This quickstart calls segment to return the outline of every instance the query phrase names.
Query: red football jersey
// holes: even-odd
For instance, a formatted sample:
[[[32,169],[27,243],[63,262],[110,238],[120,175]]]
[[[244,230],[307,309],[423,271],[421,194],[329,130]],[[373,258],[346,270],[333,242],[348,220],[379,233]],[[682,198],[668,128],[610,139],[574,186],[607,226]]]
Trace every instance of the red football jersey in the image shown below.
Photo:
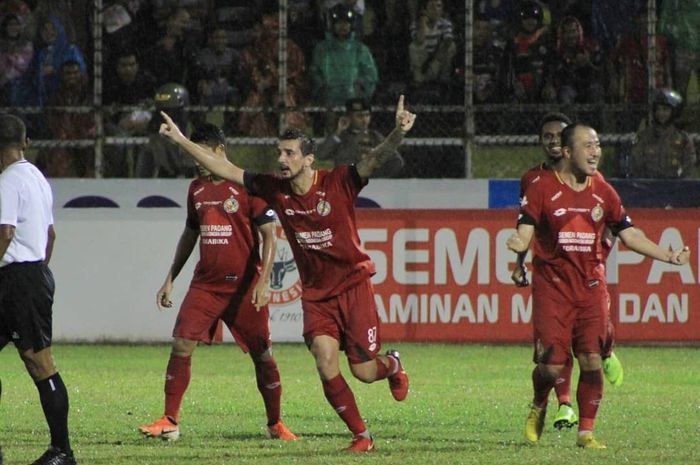
[[[528,186],[544,172],[551,170],[546,163],[542,161],[542,163],[530,169],[523,174],[520,181],[520,187],[519,198],[522,199]]]
[[[606,225],[614,229],[620,229],[620,225],[631,226],[631,222],[627,216],[616,191],[600,176],[588,177],[586,188],[579,192],[573,190],[561,180],[555,171],[544,172],[529,185],[521,202],[521,223],[524,216],[532,219],[535,224],[535,257],[532,264],[541,277],[563,292],[573,292],[572,299],[585,299],[585,289],[605,285],[604,261],[607,253],[603,250],[602,239]],[[560,289],[564,286],[569,289]]]
[[[538,180],[543,172],[551,171],[551,168],[544,161],[542,163],[532,168],[524,173],[521,178],[520,185],[520,192],[519,197],[521,201],[524,196],[526,189],[533,181]],[[602,239],[603,251],[603,260],[605,261],[611,251],[615,237],[608,233],[603,235]],[[604,181],[604,177],[598,170],[594,176]],[[533,257],[537,252],[537,244],[533,248]]]
[[[304,195],[293,194],[289,181],[272,175],[246,173],[246,186],[251,192],[265,199],[277,213],[293,252],[301,279],[304,300],[317,301],[336,296],[375,273],[374,264],[361,245],[356,225],[354,204],[359,193],[366,183],[359,175],[354,166],[339,166],[331,170],[317,170],[312,188]]]
[[[187,202],[187,227],[200,232],[200,259],[196,266],[191,286],[218,292],[232,292],[238,289],[240,283],[248,283],[253,276],[261,274],[261,261],[259,251],[259,236],[252,226],[276,220],[274,213],[262,199],[251,196],[241,187],[229,181],[225,181],[218,184],[209,181],[208,177],[200,177],[190,184]]]

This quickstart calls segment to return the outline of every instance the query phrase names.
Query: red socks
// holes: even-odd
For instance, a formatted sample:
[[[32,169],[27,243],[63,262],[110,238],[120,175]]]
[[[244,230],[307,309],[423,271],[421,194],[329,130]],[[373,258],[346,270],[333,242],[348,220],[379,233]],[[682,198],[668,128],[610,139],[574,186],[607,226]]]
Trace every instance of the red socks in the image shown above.
[[[377,369],[375,379],[374,381],[382,380],[385,379],[391,375],[391,369],[385,365],[383,361],[379,357],[375,359]],[[392,369],[397,362],[391,357],[387,357]]]
[[[558,401],[560,405],[566,403],[571,404],[571,377],[573,369],[573,358],[569,357],[560,372],[559,375],[555,381],[554,388]]]
[[[597,411],[601,402],[603,393],[603,376],[602,369],[591,371],[581,371],[580,374],[577,392],[577,400],[579,407],[579,431],[593,431]]]
[[[328,401],[353,434],[357,435],[366,431],[366,427],[361,417],[353,394],[342,375],[340,374],[331,380],[322,380],[324,393]]]
[[[281,410],[281,398],[282,390],[279,372],[275,360],[272,358],[266,361],[255,361],[255,370],[258,389],[263,398],[267,416],[268,426],[272,426],[280,420]]]
[[[532,373],[532,378],[534,394],[533,404],[538,407],[545,407],[547,404],[549,394],[554,385],[554,381],[548,377],[543,376],[538,366],[535,366]]]
[[[179,413],[183,397],[188,387],[191,376],[191,356],[182,357],[171,354],[166,371],[166,377],[164,390],[165,394],[165,415],[171,417],[179,422]]]

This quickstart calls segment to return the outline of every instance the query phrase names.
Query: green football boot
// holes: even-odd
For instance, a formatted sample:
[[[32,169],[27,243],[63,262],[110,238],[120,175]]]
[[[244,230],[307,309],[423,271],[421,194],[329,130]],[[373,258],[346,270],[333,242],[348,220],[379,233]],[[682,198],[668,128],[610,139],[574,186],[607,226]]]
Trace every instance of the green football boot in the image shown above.
[[[613,351],[608,358],[603,359],[603,370],[605,378],[610,382],[613,386],[618,387],[622,384],[624,377],[624,372],[623,367],[620,361],[617,357]]]
[[[553,425],[556,429],[560,430],[566,428],[571,428],[578,424],[578,419],[577,415],[571,405],[567,404],[561,404],[558,409],[556,416],[555,416]]]

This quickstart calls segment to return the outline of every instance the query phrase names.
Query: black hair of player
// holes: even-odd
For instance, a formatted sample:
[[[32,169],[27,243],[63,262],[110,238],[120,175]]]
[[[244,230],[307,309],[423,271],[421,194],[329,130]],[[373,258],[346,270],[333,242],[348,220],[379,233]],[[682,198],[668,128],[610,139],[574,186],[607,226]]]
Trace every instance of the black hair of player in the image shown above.
[[[568,125],[562,130],[561,139],[561,148],[568,147],[571,151],[573,148],[575,130],[578,128],[592,128],[591,126],[585,123],[579,122],[575,122]]]
[[[573,121],[569,117],[563,113],[559,112],[550,112],[545,114],[541,120],[540,125],[540,133],[543,128],[547,123],[554,122],[560,122],[566,125],[570,125]]]
[[[219,146],[226,146],[226,137],[223,131],[215,125],[210,123],[203,123],[203,124],[196,126],[194,131],[190,137],[191,141],[198,144],[204,144],[214,149]]]
[[[16,116],[5,113],[0,113],[0,150],[13,149],[23,149],[26,139],[26,127],[23,121]]]
[[[316,148],[316,142],[312,138],[308,137],[305,133],[298,129],[294,128],[287,128],[282,134],[279,138],[280,141],[289,140],[298,140],[300,145],[300,149],[303,155],[315,154]]]

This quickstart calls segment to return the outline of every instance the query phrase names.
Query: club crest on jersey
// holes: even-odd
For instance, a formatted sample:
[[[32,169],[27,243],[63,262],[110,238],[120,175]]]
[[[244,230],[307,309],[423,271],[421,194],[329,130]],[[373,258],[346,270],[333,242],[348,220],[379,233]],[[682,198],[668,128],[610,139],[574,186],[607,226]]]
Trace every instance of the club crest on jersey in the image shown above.
[[[233,213],[237,212],[240,206],[238,201],[233,197],[230,197],[224,201],[223,205],[224,211],[230,214]]]
[[[318,205],[317,203],[316,209],[317,213],[322,216],[326,216],[330,214],[331,210],[331,205],[328,201],[324,200],[319,200]]]
[[[591,215],[592,219],[596,222],[600,221],[604,214],[604,212],[601,206],[600,205],[596,205],[591,211]]]
[[[270,277],[270,288],[271,292],[270,301],[270,305],[274,306],[278,305],[282,306],[300,299],[302,294],[301,287],[301,282],[296,264],[293,257],[291,247],[281,226],[277,223],[275,229],[275,233],[277,237],[277,250]]]

